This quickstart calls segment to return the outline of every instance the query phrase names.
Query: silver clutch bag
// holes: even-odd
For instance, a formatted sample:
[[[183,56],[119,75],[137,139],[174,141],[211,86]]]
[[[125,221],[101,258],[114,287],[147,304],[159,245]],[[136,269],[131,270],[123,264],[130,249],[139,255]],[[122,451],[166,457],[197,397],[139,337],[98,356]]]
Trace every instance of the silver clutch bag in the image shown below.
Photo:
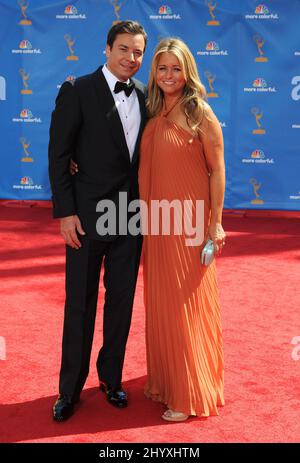
[[[201,263],[206,266],[210,265],[214,258],[214,245],[212,240],[210,238],[205,245],[201,253]]]

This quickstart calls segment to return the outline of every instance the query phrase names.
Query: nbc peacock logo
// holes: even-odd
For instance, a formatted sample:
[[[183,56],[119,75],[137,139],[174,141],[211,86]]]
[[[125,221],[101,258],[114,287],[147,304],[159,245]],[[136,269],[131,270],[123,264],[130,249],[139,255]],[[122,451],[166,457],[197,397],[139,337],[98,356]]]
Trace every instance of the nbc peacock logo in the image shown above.
[[[32,112],[30,109],[26,108],[25,108],[21,110],[19,117],[15,118],[12,119],[12,122],[17,123],[21,122],[22,123],[40,123],[42,122],[41,118],[37,117],[34,117]]]
[[[251,92],[276,93],[277,91],[276,87],[268,85],[267,81],[263,78],[262,77],[258,77],[253,80],[252,85],[251,87],[244,87],[244,92],[250,93]]]
[[[25,176],[21,178],[20,184],[23,185],[29,186],[33,185],[33,182],[32,178],[28,176]]]
[[[65,80],[65,81],[70,82],[74,82],[72,81],[76,80],[76,76],[74,75],[68,75]]]
[[[198,51],[197,50],[197,55],[206,56],[228,56],[228,54],[229,54],[227,49],[221,49],[219,45],[216,41],[210,41],[205,45],[205,49]]]
[[[171,8],[167,5],[161,5],[158,10],[158,14],[149,15],[149,19],[156,20],[181,20],[181,15],[173,12]]]
[[[219,50],[219,46],[217,42],[211,41],[207,43],[206,48],[207,51],[217,51]]]
[[[266,87],[267,85],[267,83],[265,79],[261,78],[256,78],[253,82],[253,87],[259,88]]]
[[[255,149],[251,154],[251,159],[257,164],[268,164],[270,165],[275,164],[274,158],[267,157],[263,150],[259,149]]]
[[[255,8],[255,13],[258,14],[269,14],[269,10],[266,5],[261,4],[259,5]]]
[[[250,155],[250,156],[245,157],[242,159],[242,163],[249,164],[267,164],[271,165],[275,163],[273,158],[266,157],[266,156],[263,150],[259,149],[254,149]]]
[[[30,111],[32,110],[27,109],[23,109],[20,114],[20,117],[23,118],[32,118],[33,116],[32,112]]]
[[[19,48],[22,50],[30,50],[32,49],[32,45],[29,40],[22,40],[19,45]]]
[[[260,4],[255,7],[254,13],[249,13],[245,14],[245,19],[250,20],[278,20],[279,18],[278,13],[272,13],[269,9],[265,4]]]
[[[67,6],[66,7],[64,13],[69,15],[73,14],[74,15],[78,13],[77,8],[73,5],[69,5]]]
[[[168,14],[171,15],[172,13],[172,11],[170,7],[166,5],[164,5],[159,8],[159,14],[164,15]]]
[[[78,12],[78,8],[71,4],[70,4],[65,7],[63,14],[58,14],[56,15],[56,19],[63,20],[83,20],[87,19],[86,14],[82,14]]]
[[[32,178],[28,176],[23,176],[25,177],[22,177],[19,183],[20,184],[17,184],[13,185],[13,189],[26,190],[42,190],[43,188],[43,186],[39,184],[35,184]]]
[[[72,83],[76,80],[76,76],[75,75],[71,75],[71,74],[67,76],[64,82],[68,82]],[[62,85],[63,84],[58,84],[57,87],[57,89],[60,89]]]
[[[254,150],[251,154],[251,158],[256,159],[261,159],[265,158],[264,152],[262,150],[258,149]]]
[[[24,39],[19,43],[19,47],[18,49],[14,49],[13,48],[12,53],[17,54],[41,54],[41,50],[33,47],[30,41],[26,39]]]

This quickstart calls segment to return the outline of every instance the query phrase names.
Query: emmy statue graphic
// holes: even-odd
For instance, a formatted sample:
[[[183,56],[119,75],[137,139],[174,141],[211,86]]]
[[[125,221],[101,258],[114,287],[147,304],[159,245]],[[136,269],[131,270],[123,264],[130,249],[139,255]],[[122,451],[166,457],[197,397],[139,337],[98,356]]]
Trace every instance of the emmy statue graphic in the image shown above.
[[[66,39],[67,44],[70,54],[70,55],[66,57],[66,60],[72,60],[76,61],[79,59],[78,56],[74,55],[74,51],[73,47],[75,43],[75,40],[72,40],[71,36],[69,34],[65,34],[64,37],[65,41]]]
[[[32,21],[28,19],[27,20],[27,16],[26,11],[29,5],[29,3],[28,2],[25,6],[25,0],[19,0],[18,3],[19,7],[20,6],[23,19],[18,23],[21,25],[31,25],[32,23]]]
[[[110,2],[112,5],[113,6],[115,15],[117,19],[111,23],[114,25],[120,22],[121,21],[121,17],[120,16],[119,11],[121,8],[122,4],[121,2],[117,2],[117,0],[110,0]]]
[[[251,185],[252,183],[253,191],[254,193],[256,198],[251,201],[251,204],[264,204],[264,202],[262,199],[258,199],[260,198],[260,193],[259,195],[258,191],[261,187],[261,183],[258,183],[256,179],[252,178],[250,180]]]
[[[215,80],[216,76],[210,73],[210,71],[205,71],[205,77],[207,78],[209,87],[211,92],[207,93],[207,97],[212,98],[216,98],[219,96],[218,93],[214,92],[214,90],[213,85],[212,85]]]
[[[263,114],[264,113],[260,112],[259,108],[255,107],[251,109],[252,114],[255,116],[256,123],[258,128],[253,130],[252,133],[255,134],[260,134],[258,135],[265,134],[266,132],[266,130],[262,128],[262,126],[260,120],[262,118]]]
[[[267,62],[268,60],[268,58],[264,56],[264,52],[263,52],[262,48],[265,42],[264,41],[257,33],[253,38],[256,43],[258,50],[260,56],[255,58],[255,62]]]
[[[30,155],[28,151],[29,145],[30,147],[30,142],[26,142],[26,139],[23,137],[20,138],[20,143],[22,144],[23,150],[25,154],[25,158],[24,156],[21,160],[23,162],[33,162],[33,159]]]
[[[24,89],[21,89],[20,93],[23,94],[32,94],[32,89],[31,91],[28,87],[28,82],[29,76],[28,72],[26,75],[26,71],[22,68],[18,70],[22,78],[23,84]]]
[[[216,19],[216,15],[215,17],[214,11],[217,5],[217,3],[216,2],[213,6],[212,1],[210,1],[206,0],[206,5],[207,5],[209,9],[209,13],[212,19],[207,22],[207,25],[212,26],[219,26],[220,24],[221,23],[217,20]]]

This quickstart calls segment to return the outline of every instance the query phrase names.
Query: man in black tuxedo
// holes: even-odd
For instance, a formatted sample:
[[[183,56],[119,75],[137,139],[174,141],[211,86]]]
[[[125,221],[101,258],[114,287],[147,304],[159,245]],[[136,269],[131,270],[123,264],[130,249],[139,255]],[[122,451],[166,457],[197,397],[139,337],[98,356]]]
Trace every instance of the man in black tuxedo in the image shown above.
[[[140,82],[131,79],[141,66],[147,39],[147,35],[140,24],[133,21],[122,21],[113,26],[108,33],[106,49],[107,63],[91,74],[63,84],[56,99],[56,107],[52,114],[49,148],[49,174],[52,192],[54,218],[60,218],[61,233],[66,243],[66,296],[59,392],[59,396],[53,407],[53,416],[56,421],[63,421],[72,415],[88,375],[96,312],[101,264],[104,260],[104,275],[105,297],[103,327],[103,345],[98,355],[97,368],[101,390],[106,393],[107,400],[113,405],[122,408],[127,406],[127,395],[121,385],[123,362],[130,323],[141,248],[141,237],[118,232],[125,223],[118,223],[117,234],[103,234],[96,225],[100,215],[97,211],[97,203],[102,200],[112,200],[119,215],[119,193],[127,194],[127,203],[138,198],[138,154],[140,138],[146,121],[145,88]],[[79,173],[72,176],[69,170],[71,157],[79,164]]]

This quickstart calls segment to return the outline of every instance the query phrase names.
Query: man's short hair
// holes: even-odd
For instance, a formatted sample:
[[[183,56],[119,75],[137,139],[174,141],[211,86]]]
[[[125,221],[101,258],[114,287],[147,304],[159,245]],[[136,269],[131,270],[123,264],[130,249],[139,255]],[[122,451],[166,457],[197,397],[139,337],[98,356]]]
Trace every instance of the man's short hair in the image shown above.
[[[117,35],[121,34],[126,33],[133,35],[135,35],[139,34],[143,35],[145,43],[144,51],[145,51],[147,42],[147,35],[142,25],[136,21],[128,20],[124,21],[121,21],[116,24],[112,26],[108,33],[107,38],[107,44],[111,49],[112,47],[114,42],[117,36]]]

